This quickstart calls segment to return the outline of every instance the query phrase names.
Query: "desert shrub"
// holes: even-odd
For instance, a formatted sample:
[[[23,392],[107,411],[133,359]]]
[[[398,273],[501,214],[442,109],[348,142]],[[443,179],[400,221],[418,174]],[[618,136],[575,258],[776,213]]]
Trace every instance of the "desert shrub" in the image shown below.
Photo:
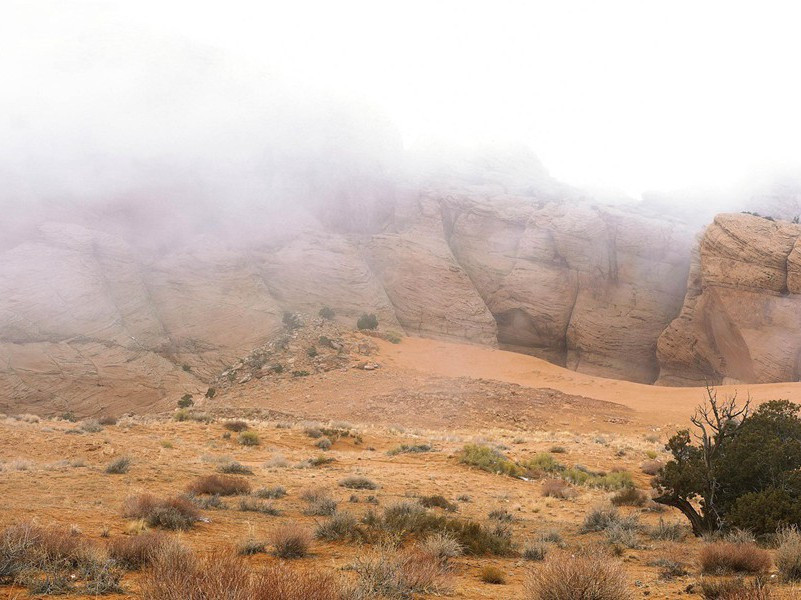
[[[312,345],[308,348],[306,352],[308,357],[313,358],[317,356],[318,356],[318,351],[316,347]]]
[[[168,538],[163,533],[153,532],[147,532],[137,535],[116,537],[109,541],[108,546],[109,556],[113,559],[122,567],[128,570],[137,570],[150,564],[155,554]]]
[[[184,394],[177,402],[177,406],[182,409],[188,408],[194,405],[194,402],[191,394]]]
[[[772,562],[768,552],[751,543],[724,542],[707,543],[700,552],[699,561],[703,572],[712,574],[739,573],[764,573],[770,569]]]
[[[113,426],[117,424],[117,420],[115,417],[111,416],[102,416],[99,420],[99,424],[103,426]]]
[[[383,339],[390,342],[394,344],[398,344],[402,342],[402,335],[395,331],[388,331],[383,335]]]
[[[550,529],[542,532],[537,536],[539,540],[547,543],[551,543],[561,548],[565,547],[565,543],[562,535],[560,531],[555,529]]]
[[[300,315],[288,311],[284,311],[282,319],[284,326],[288,329],[297,329],[303,325]]]
[[[607,527],[605,531],[607,542],[615,546],[633,549],[640,548],[639,537],[638,539],[637,529],[625,526],[625,524],[615,523]]]
[[[256,575],[250,600],[335,600],[341,597],[341,590],[339,585],[332,575],[316,570],[302,570],[293,568],[280,564],[271,564],[263,571]]]
[[[282,486],[278,485],[273,487],[261,488],[252,493],[255,496],[264,499],[279,499],[287,495],[286,489]]]
[[[223,473],[228,474],[253,475],[253,470],[249,467],[238,462],[233,460],[221,463],[218,467],[218,470]]]
[[[391,456],[404,453],[423,453],[432,451],[432,446],[428,444],[421,444],[411,445],[403,444],[387,451],[387,454]]]
[[[722,580],[702,580],[700,584],[700,594],[706,600],[768,600],[771,596],[769,587],[766,587],[758,578],[749,584],[741,579],[726,579]]]
[[[267,542],[252,539],[248,539],[241,542],[237,545],[237,554],[244,556],[250,556],[267,552]]]
[[[198,478],[187,487],[187,491],[193,494],[205,494],[221,496],[227,496],[250,493],[251,489],[250,483],[244,478],[225,475],[219,475],[213,474]]]
[[[375,314],[369,314],[364,313],[357,320],[357,328],[360,330],[375,330],[378,326],[378,320]]]
[[[421,505],[427,508],[440,508],[450,512],[454,512],[458,510],[458,506],[440,495],[433,495],[431,496],[422,496],[417,500]]]
[[[332,441],[326,437],[321,437],[314,445],[324,451],[329,450],[332,446]]]
[[[108,474],[125,474],[129,471],[131,464],[131,458],[123,456],[116,459],[107,465],[105,472]]]
[[[507,523],[514,521],[514,516],[510,513],[504,508],[498,508],[491,510],[488,514],[489,519]]]
[[[289,463],[285,456],[281,454],[277,454],[272,456],[269,460],[264,463],[263,467],[268,468],[287,468],[289,465]]]
[[[781,575],[786,581],[801,581],[801,534],[797,527],[791,527],[779,531],[777,537],[776,564]]]
[[[491,565],[486,565],[479,571],[479,577],[482,582],[497,585],[506,583],[506,576],[499,568]]]
[[[649,498],[645,492],[632,487],[626,487],[614,494],[610,500],[613,505],[618,506],[635,506],[639,507],[645,505]]]
[[[188,499],[175,497],[163,499],[157,498],[149,494],[141,494],[136,496],[129,496],[125,501],[123,507],[123,515],[128,518],[143,519],[150,527],[160,527],[172,530],[185,530],[191,528],[200,516],[195,506]]]
[[[567,450],[562,446],[557,446],[552,446],[549,450],[550,453],[555,454],[562,454],[567,453]]]
[[[648,529],[648,536],[654,540],[680,542],[687,536],[687,530],[684,524],[676,522],[669,523],[660,518],[657,525]]]
[[[411,536],[420,537],[435,533],[449,534],[464,548],[465,554],[476,555],[493,554],[503,556],[511,554],[513,549],[510,531],[505,526],[487,527],[472,521],[451,518],[429,512],[418,504],[412,503],[397,503],[384,509],[383,515],[368,514],[364,521],[372,528],[398,535],[402,537]]]
[[[561,499],[569,499],[574,498],[577,494],[576,490],[567,482],[562,479],[548,479],[543,482],[541,489],[543,496]]]
[[[603,531],[614,525],[622,525],[627,529],[635,529],[638,525],[638,521],[635,514],[629,517],[622,517],[616,508],[609,506],[598,506],[592,508],[585,516],[581,529],[582,533]]]
[[[471,444],[466,444],[460,454],[459,459],[462,463],[493,473],[517,476],[523,474],[523,469],[518,465],[506,457],[500,452],[485,445]]]
[[[640,466],[641,471],[646,474],[654,476],[658,474],[661,470],[664,465],[661,461],[655,460],[649,460],[643,462]]]
[[[0,580],[14,578],[27,568],[31,551],[38,543],[42,532],[41,528],[30,522],[11,525],[0,531]]]
[[[80,425],[80,430],[86,433],[96,433],[102,431],[103,428],[97,419],[87,419],[82,421]]]
[[[485,565],[479,572],[478,577],[485,583],[490,583],[494,585],[501,585],[506,583],[506,574],[497,567],[490,565]]]
[[[532,458],[522,463],[522,466],[529,471],[536,473],[538,472],[555,473],[563,471],[566,468],[554,458],[552,454],[545,452],[543,452],[536,455]]]
[[[631,474],[625,471],[620,471],[608,473],[594,473],[577,465],[572,468],[564,470],[560,476],[573,484],[610,490],[615,490],[627,487],[634,487],[634,482]]]
[[[244,446],[258,446],[261,442],[258,433],[254,431],[249,430],[247,431],[240,432],[237,439],[239,443]]]
[[[678,577],[682,577],[688,575],[688,572],[684,564],[670,558],[659,558],[648,563],[649,565],[660,569],[659,578],[665,580],[670,580]]]
[[[206,510],[211,509],[220,510],[228,508],[219,495],[206,495],[198,496],[188,493],[184,496],[197,507]]]
[[[368,478],[361,476],[350,476],[341,481],[339,485],[348,489],[369,490],[374,490],[378,488],[377,484]]]
[[[233,420],[224,422],[223,427],[227,430],[232,432],[239,433],[248,430],[249,426],[247,422],[239,420]]]
[[[318,525],[315,532],[315,538],[331,541],[354,540],[359,539],[362,535],[358,522],[355,516],[349,512],[344,511],[334,513],[328,520]]]
[[[329,516],[334,514],[337,509],[337,505],[336,501],[329,497],[323,497],[308,502],[306,507],[304,510],[304,514],[312,516]]]
[[[446,591],[446,574],[440,563],[431,560],[429,555],[412,551],[399,551],[385,548],[362,556],[350,567],[357,573],[357,579],[352,589],[348,590],[346,597],[356,600],[379,598],[390,600],[406,600],[421,594],[439,594]]]
[[[256,512],[272,516],[279,516],[282,512],[270,503],[261,501],[257,499],[245,497],[247,498],[241,498],[239,502],[239,510],[245,512]]]
[[[523,549],[522,556],[525,560],[534,561],[541,561],[545,559],[548,549],[547,543],[541,540],[534,540],[525,544]]]
[[[275,529],[270,536],[270,540],[273,546],[274,554],[280,558],[288,559],[301,558],[307,555],[311,540],[311,535],[307,530],[296,524],[284,524]]]
[[[206,392],[205,394],[206,398],[213,399],[216,394],[216,389],[213,387],[209,387]]]
[[[318,313],[321,318],[328,320],[333,320],[335,316],[335,311],[328,306],[323,306]]]
[[[450,534],[438,532],[428,535],[420,545],[420,551],[431,556],[444,564],[449,560],[463,554],[464,550],[458,540]]]
[[[546,561],[543,567],[534,571],[526,584],[525,600],[630,600],[631,596],[625,574],[620,564],[599,556],[579,555],[570,557],[562,556],[554,557]]]

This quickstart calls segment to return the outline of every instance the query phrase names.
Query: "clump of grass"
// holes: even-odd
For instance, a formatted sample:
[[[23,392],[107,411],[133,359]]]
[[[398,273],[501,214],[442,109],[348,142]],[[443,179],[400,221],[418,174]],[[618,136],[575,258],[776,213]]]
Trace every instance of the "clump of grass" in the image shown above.
[[[751,543],[739,543],[723,541],[706,544],[699,555],[699,561],[703,572],[710,574],[741,573],[751,573],[755,574],[768,572],[772,563],[770,554],[766,551]]]
[[[238,461],[231,460],[222,463],[218,466],[218,470],[223,473],[228,474],[253,475],[253,470],[249,467],[238,462]]]
[[[223,496],[237,495],[250,493],[251,489],[250,483],[244,478],[225,475],[219,475],[213,474],[198,478],[187,487],[187,491],[194,494],[205,494]]]
[[[443,564],[447,563],[451,559],[457,557],[463,554],[464,550],[462,546],[454,536],[448,533],[439,532],[428,535],[420,545],[420,550],[426,554],[431,556]]]
[[[329,516],[334,514],[337,509],[337,502],[331,498],[326,490],[318,488],[306,489],[301,494],[301,498],[308,503],[303,513],[312,516]]]
[[[700,584],[700,593],[705,600],[767,600],[771,597],[770,588],[766,586],[759,578],[748,584],[742,579],[702,580]]]
[[[223,423],[223,427],[227,430],[232,432],[239,433],[248,430],[249,426],[247,422],[239,420],[235,420],[233,421],[227,421]]]
[[[490,584],[499,585],[506,583],[506,575],[498,568],[491,565],[486,565],[480,570],[479,577],[482,582]]]
[[[427,508],[440,508],[450,512],[456,512],[458,509],[458,505],[450,502],[444,497],[440,495],[433,495],[431,496],[422,496],[417,500],[421,505]]]
[[[620,564],[597,556],[580,555],[567,557],[561,556],[550,558],[542,568],[535,570],[526,584],[525,600],[572,600],[581,599],[604,600],[630,600],[631,596],[625,574]]]
[[[387,454],[391,456],[407,453],[424,453],[431,452],[433,449],[431,445],[427,444],[421,444],[411,445],[403,444],[398,446],[387,451]]]
[[[562,446],[557,446],[552,446],[549,450],[550,453],[555,454],[562,454],[567,453],[567,450]]]
[[[296,524],[284,524],[275,529],[270,536],[270,540],[273,546],[274,554],[280,558],[289,559],[301,558],[307,555],[311,542],[311,535],[307,530]]]
[[[636,515],[630,515],[627,517],[622,517],[616,508],[602,506],[592,508],[586,515],[580,531],[584,533],[603,531],[617,525],[627,530],[635,530],[639,528],[639,521]]]
[[[359,526],[358,521],[352,513],[345,511],[335,512],[326,522],[318,524],[315,533],[316,538],[331,541],[355,540],[361,538],[363,534]]]
[[[113,559],[123,568],[127,570],[137,570],[150,565],[154,555],[168,538],[163,533],[155,532],[145,532],[138,535],[117,537],[109,540],[108,547],[109,556]]]
[[[504,508],[498,508],[491,510],[488,514],[488,519],[495,520],[504,523],[509,523],[514,520],[514,516],[510,513]]]
[[[378,488],[377,484],[368,478],[361,476],[351,476],[342,480],[339,485],[348,489],[369,490],[374,490]]]
[[[247,446],[256,446],[260,445],[261,441],[259,436],[256,431],[249,430],[247,431],[242,431],[238,436],[238,441],[240,445]]]
[[[253,495],[259,498],[266,499],[279,499],[285,497],[287,494],[287,490],[282,486],[278,485],[276,486],[261,488],[253,492]]]
[[[673,522],[669,523],[660,518],[658,524],[648,530],[648,534],[651,539],[663,541],[671,541],[678,542],[683,540],[687,535],[687,529],[681,522]]]
[[[239,511],[256,512],[272,516],[279,516],[282,512],[270,503],[261,501],[257,499],[245,497],[240,499],[239,504]]]
[[[129,496],[125,501],[123,507],[123,515],[128,518],[141,519],[149,526],[173,530],[188,530],[201,518],[196,508],[188,499],[175,497],[163,499],[157,498],[150,494],[140,494],[135,496]]]
[[[321,437],[323,438],[318,439],[314,446],[324,451],[328,450],[332,447],[333,443],[330,439],[326,437]]]
[[[545,559],[548,551],[548,544],[541,540],[533,540],[524,545],[522,556],[525,560],[532,561],[541,561]]]
[[[196,506],[201,509],[212,509],[219,510],[226,509],[227,507],[219,495],[196,496],[193,494],[186,494],[187,498]]]
[[[130,458],[125,456],[123,456],[114,460],[108,464],[105,470],[106,474],[126,474],[129,470],[132,462]]]
[[[642,491],[632,487],[625,487],[612,496],[610,500],[613,505],[618,506],[631,506],[640,507],[645,505],[649,499],[648,495]]]
[[[250,556],[267,552],[267,542],[251,539],[247,539],[237,544],[237,554],[244,556]]]
[[[610,490],[616,490],[628,487],[634,487],[634,481],[630,473],[623,471],[618,471],[607,473],[594,473],[586,469],[576,466],[561,473],[561,477],[574,484],[579,485]]]
[[[634,549],[640,548],[639,538],[637,532],[637,528],[627,526],[625,523],[618,522],[610,525],[605,530],[607,542],[618,547]]]
[[[801,581],[801,533],[796,526],[780,530],[777,536],[776,564],[781,575],[786,581]]]
[[[671,580],[676,578],[685,576],[689,574],[686,568],[686,565],[681,562],[668,558],[660,558],[653,561],[649,562],[649,566],[658,567],[660,570],[659,578],[665,580]]]
[[[486,445],[474,444],[466,444],[459,456],[459,460],[464,464],[484,470],[492,473],[516,476],[523,474],[523,469],[500,452]]]

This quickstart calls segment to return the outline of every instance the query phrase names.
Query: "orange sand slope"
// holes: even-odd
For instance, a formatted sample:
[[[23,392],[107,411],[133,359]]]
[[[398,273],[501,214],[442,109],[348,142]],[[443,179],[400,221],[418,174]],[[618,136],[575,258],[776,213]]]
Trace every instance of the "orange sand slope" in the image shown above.
[[[642,421],[654,424],[683,423],[707,394],[704,388],[685,388],[653,386],[587,375],[563,368],[531,356],[484,347],[409,337],[396,345],[380,341],[381,360],[388,365],[440,376],[491,379],[536,388],[549,387],[563,392],[621,404],[637,412]],[[728,385],[716,387],[720,396],[736,394],[743,399],[750,397],[754,403],[775,399],[787,399],[797,402],[801,401],[801,382],[785,383]]]

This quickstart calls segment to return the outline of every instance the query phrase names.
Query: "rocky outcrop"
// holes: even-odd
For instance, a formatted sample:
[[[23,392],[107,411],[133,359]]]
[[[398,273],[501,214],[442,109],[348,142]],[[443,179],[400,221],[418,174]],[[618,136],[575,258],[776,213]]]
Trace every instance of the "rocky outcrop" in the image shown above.
[[[723,214],[716,217],[703,233],[693,259],[686,297],[680,314],[658,339],[658,355],[661,367],[658,383],[669,385],[695,385],[704,383],[797,381],[801,376],[801,319],[801,246],[801,226],[745,214]]]

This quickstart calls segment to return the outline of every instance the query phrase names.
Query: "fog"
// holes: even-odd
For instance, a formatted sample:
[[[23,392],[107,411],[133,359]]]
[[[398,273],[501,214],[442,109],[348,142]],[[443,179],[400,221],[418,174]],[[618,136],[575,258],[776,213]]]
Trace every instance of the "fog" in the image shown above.
[[[755,3],[746,8],[724,3],[565,2],[437,3],[214,3],[32,0],[5,2],[0,27],[0,65],[4,82],[0,100],[0,178],[6,241],[20,236],[31,223],[89,209],[100,222],[125,220],[172,237],[235,226],[238,238],[283,228],[290,215],[311,202],[325,218],[326,206],[365,205],[365,222],[350,225],[369,228],[374,210],[446,164],[468,177],[472,157],[486,153],[510,157],[510,171],[523,182],[549,175],[612,201],[659,197],[668,206],[693,211],[700,202],[724,208],[757,177],[770,181],[772,172],[790,173],[799,160],[801,82],[793,75],[800,48],[793,3]]]

